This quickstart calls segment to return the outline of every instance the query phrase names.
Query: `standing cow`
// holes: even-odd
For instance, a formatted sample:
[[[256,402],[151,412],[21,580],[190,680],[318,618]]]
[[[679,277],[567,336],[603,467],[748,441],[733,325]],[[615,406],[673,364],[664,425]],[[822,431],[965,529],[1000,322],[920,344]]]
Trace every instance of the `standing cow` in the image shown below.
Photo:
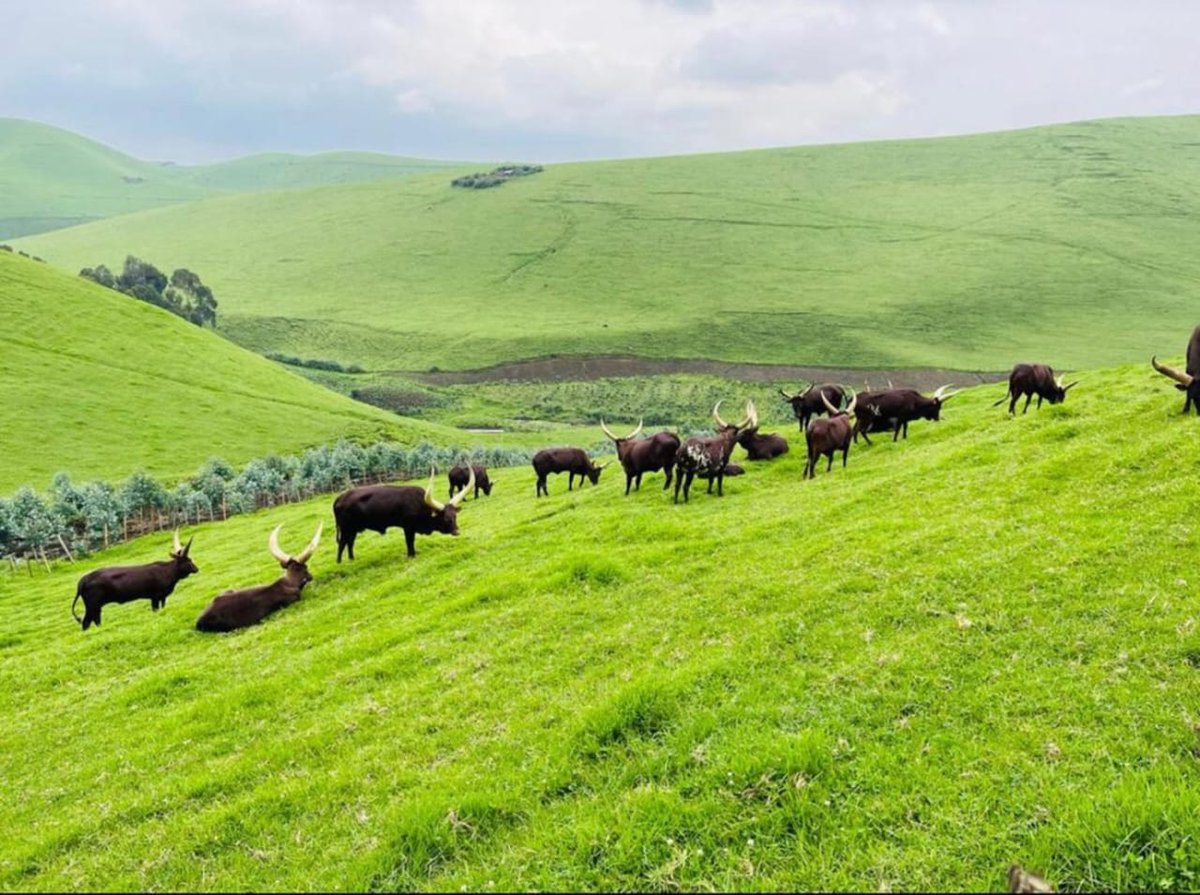
[[[912,389],[891,389],[884,391],[866,392],[858,396],[856,420],[854,430],[854,440],[861,433],[866,443],[871,444],[867,433],[892,430],[894,443],[903,431],[906,440],[909,422],[918,419],[940,421],[940,412],[945,402],[955,396],[957,392],[946,394],[949,385],[938,388],[932,396],[927,397]]]
[[[715,436],[689,438],[680,447],[676,456],[676,476],[673,502],[677,503],[681,486],[686,504],[688,502],[691,483],[696,476],[708,479],[707,493],[711,493],[713,479],[717,480],[718,496],[723,496],[723,481],[731,453],[741,431],[758,426],[757,415],[752,400],[746,403],[746,418],[738,424],[728,424],[719,415],[719,407],[722,402],[718,401],[712,413],[718,428]]]
[[[1026,413],[1032,398],[1036,395],[1038,399],[1037,406],[1040,410],[1043,398],[1051,404],[1064,402],[1067,391],[1079,383],[1079,379],[1064,386],[1062,375],[1056,378],[1051,367],[1041,364],[1028,364],[1022,363],[1014,366],[1009,378],[1009,392],[991,406],[995,407],[1010,399],[1009,413],[1014,415],[1016,403],[1021,395],[1027,396],[1022,413]]]
[[[789,395],[780,388],[779,392],[784,400],[790,403],[802,432],[806,430],[811,417],[820,415],[826,412],[822,398],[837,407],[841,406],[845,399],[845,391],[841,386],[830,383],[820,385],[810,384],[804,390],[793,395]]]
[[[852,426],[858,399],[851,390],[852,398],[845,410],[840,411],[830,403],[826,402],[829,418],[813,420],[806,431],[807,457],[803,478],[815,478],[815,464],[819,456],[824,455],[828,457],[827,472],[831,471],[834,452],[840,450],[845,468],[852,439]]]
[[[1176,381],[1176,388],[1185,392],[1184,414],[1194,407],[1196,415],[1200,415],[1200,325],[1192,331],[1186,350],[1186,372],[1158,363],[1156,356],[1152,357],[1152,365],[1155,370]]]
[[[276,526],[269,536],[268,547],[271,554],[280,564],[284,571],[283,575],[271,584],[247,589],[226,591],[214,599],[196,621],[196,629],[203,632],[224,633],[254,625],[276,611],[298,601],[306,584],[313,580],[306,564],[318,546],[323,524],[319,523],[313,539],[301,553],[293,557],[283,552],[278,543],[278,535],[282,525]]]
[[[466,464],[459,464],[450,469],[448,474],[449,486],[449,497],[453,498],[458,491],[466,490],[472,471],[474,475],[474,498],[478,500],[480,489],[486,496],[491,494],[492,484],[489,479],[486,467],[479,465],[471,465],[469,469]]]
[[[537,496],[548,495],[547,475],[568,472],[569,476],[568,491],[573,490],[573,483],[576,476],[580,478],[582,488],[585,479],[597,486],[601,471],[609,465],[609,461],[597,466],[582,449],[571,447],[558,447],[539,450],[531,460],[537,477],[536,492]]]
[[[666,473],[663,490],[667,490],[671,484],[676,454],[680,444],[679,438],[671,432],[662,431],[648,438],[636,440],[643,427],[643,421],[627,436],[621,439],[612,433],[601,418],[600,425],[606,436],[614,442],[618,458],[622,465],[626,476],[625,494],[629,495],[631,484],[639,491],[643,474],[662,470]]]
[[[338,541],[337,562],[341,563],[343,550],[347,550],[350,561],[354,559],[354,545],[358,534],[368,529],[384,534],[389,527],[400,527],[404,531],[408,558],[415,557],[415,534],[427,535],[436,532],[458,536],[457,516],[460,505],[474,485],[474,471],[472,467],[465,488],[444,505],[432,497],[435,471],[431,469],[429,487],[377,485],[355,487],[338,496],[333,505]]]
[[[100,627],[102,607],[111,603],[123,604],[138,599],[150,599],[152,611],[160,609],[179,581],[200,571],[189,557],[192,537],[185,547],[181,545],[178,530],[173,534],[173,547],[169,560],[134,566],[109,567],[95,570],[83,576],[77,584],[76,594],[71,607],[72,615],[85,631],[93,624]],[[81,619],[76,611],[77,604],[82,598],[86,612]]]

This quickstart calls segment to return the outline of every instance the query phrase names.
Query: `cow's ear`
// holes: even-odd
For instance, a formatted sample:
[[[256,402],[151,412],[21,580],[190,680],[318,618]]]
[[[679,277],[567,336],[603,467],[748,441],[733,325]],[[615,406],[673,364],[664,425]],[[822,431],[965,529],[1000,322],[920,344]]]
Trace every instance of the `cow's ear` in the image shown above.
[[[1181,384],[1176,384],[1175,386],[1178,390],[1183,391],[1187,391],[1188,387]]]

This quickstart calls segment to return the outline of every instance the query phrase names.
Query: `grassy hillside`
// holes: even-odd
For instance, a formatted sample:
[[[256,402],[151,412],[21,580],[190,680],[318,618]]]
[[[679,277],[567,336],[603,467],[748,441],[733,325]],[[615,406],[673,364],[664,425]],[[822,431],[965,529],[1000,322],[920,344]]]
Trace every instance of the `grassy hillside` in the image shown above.
[[[703,156],[558,165],[492,190],[455,190],[441,174],[403,180],[228,198],[137,214],[21,241],[28,248],[67,268],[121,260],[127,252],[199,271],[222,300],[223,326],[234,339],[257,350],[362,364],[376,370],[464,369],[520,357],[594,352],[879,368],[934,366],[1003,371],[1022,358],[1075,367],[1142,360],[1154,351],[1179,350],[1195,320],[1194,294],[1200,281],[1191,222],[1200,214],[1200,116],[1099,121],[959,138],[814,147]]]
[[[4,446],[0,474],[0,494],[26,483],[45,488],[54,473],[64,469],[78,479],[97,477],[119,479],[138,467],[168,477],[192,473],[201,462],[216,454],[234,463],[271,452],[293,450],[346,437],[392,436],[407,442],[423,436],[445,437],[445,429],[410,423],[334,393],[161,310],[37,263],[0,251],[0,394],[4,395],[3,426]]]
[[[914,424],[908,441],[852,450],[849,468],[802,483],[800,451],[730,482],[724,499],[695,494],[689,506],[672,506],[653,481],[626,500],[610,470],[596,487],[568,495],[561,479],[536,501],[531,470],[501,471],[493,496],[465,505],[461,538],[423,538],[410,562],[398,534],[360,539],[358,561],[335,566],[331,532],[311,564],[316,579],[301,602],[257,627],[228,637],[200,636],[191,625],[220,589],[270,580],[266,533],[282,522],[285,544],[296,550],[330,513],[328,498],[197,529],[193,553],[201,570],[155,615],[143,604],[108,609],[102,630],[81,634],[67,614],[76,576],[93,566],[163,557],[167,541],[161,534],[50,574],[0,573],[0,706],[7,723],[0,758],[0,886],[23,889],[729,889],[1001,889],[1007,863],[1018,859],[1066,889],[1193,889],[1200,870],[1197,670],[1200,646],[1195,607],[1195,418],[1181,418],[1179,393],[1142,365],[1090,374],[1064,405],[1009,419],[987,385],[957,397],[940,424]]]
[[[54,127],[20,119],[0,118],[0,239],[36,233],[154,207],[185,202],[226,193],[381,179],[444,168],[451,163],[364,153],[330,153],[308,156],[265,154],[204,166],[183,166],[139,160],[76,134]]]

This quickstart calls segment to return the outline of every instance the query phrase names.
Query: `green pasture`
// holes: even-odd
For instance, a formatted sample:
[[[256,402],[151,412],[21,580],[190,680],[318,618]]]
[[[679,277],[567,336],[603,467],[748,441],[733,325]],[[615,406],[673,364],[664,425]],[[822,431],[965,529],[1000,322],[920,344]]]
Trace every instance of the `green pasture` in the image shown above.
[[[127,253],[198,272],[220,298],[223,333],[253,350],[364,365],[374,372],[468,369],[518,358],[599,353],[892,369],[932,366],[964,370],[1004,370],[1021,359],[1074,368],[1144,361],[1153,352],[1180,351],[1196,318],[1194,295],[1200,282],[1193,223],[1200,211],[1200,116],[1095,121],[976,136],[558,165],[490,190],[454,190],[447,171],[393,180],[234,196],[156,209],[21,240],[20,245],[71,271],[86,265],[119,263]]]
[[[400,532],[360,537],[357,562],[335,565],[330,497],[188,530],[201,574],[184,582],[157,615],[145,603],[107,608],[102,629],[81,633],[68,613],[76,578],[91,567],[164,558],[170,535],[159,534],[51,571],[0,571],[0,711],[5,719],[0,771],[0,888],[28,890],[419,890],[1002,889],[1007,865],[1018,860],[1066,890],[1195,889],[1200,871],[1200,739],[1195,425],[1169,383],[1142,364],[1087,373],[1065,404],[1014,418],[991,405],[1003,388],[984,385],[952,399],[941,423],[913,423],[908,441],[853,448],[848,467],[803,483],[801,448],[728,482],[723,499],[694,490],[690,504],[673,506],[655,475],[626,499],[615,466],[593,487],[570,493],[560,476],[537,501],[531,469],[498,470],[493,496],[464,504],[461,538],[423,537],[408,561]],[[226,637],[194,632],[197,614],[221,589],[269,581],[279,570],[265,551],[268,531],[282,523],[284,547],[299,550],[322,520],[327,528],[304,599],[258,626]]]
[[[430,171],[461,164],[356,152],[335,152],[304,156],[276,153],[256,155],[208,165],[182,166],[168,162],[140,160],[80,135],[51,126],[21,119],[0,118],[0,240],[66,227],[154,207],[181,203],[228,193],[379,179]]]

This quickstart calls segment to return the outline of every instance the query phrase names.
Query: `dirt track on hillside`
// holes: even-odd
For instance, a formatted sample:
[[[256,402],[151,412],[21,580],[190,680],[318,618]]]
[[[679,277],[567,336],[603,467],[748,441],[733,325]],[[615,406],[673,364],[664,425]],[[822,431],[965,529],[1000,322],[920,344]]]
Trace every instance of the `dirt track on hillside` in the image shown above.
[[[925,368],[879,370],[856,368],[736,363],[701,359],[649,359],[629,356],[601,355],[592,356],[551,357],[512,362],[474,370],[405,374],[427,385],[438,386],[509,380],[544,381],[575,381],[617,377],[693,374],[713,375],[746,382],[791,382],[834,381],[857,387],[864,382],[877,387],[886,386],[889,380],[897,386],[931,389],[946,384],[963,386],[1005,380],[1009,372],[971,371]]]

